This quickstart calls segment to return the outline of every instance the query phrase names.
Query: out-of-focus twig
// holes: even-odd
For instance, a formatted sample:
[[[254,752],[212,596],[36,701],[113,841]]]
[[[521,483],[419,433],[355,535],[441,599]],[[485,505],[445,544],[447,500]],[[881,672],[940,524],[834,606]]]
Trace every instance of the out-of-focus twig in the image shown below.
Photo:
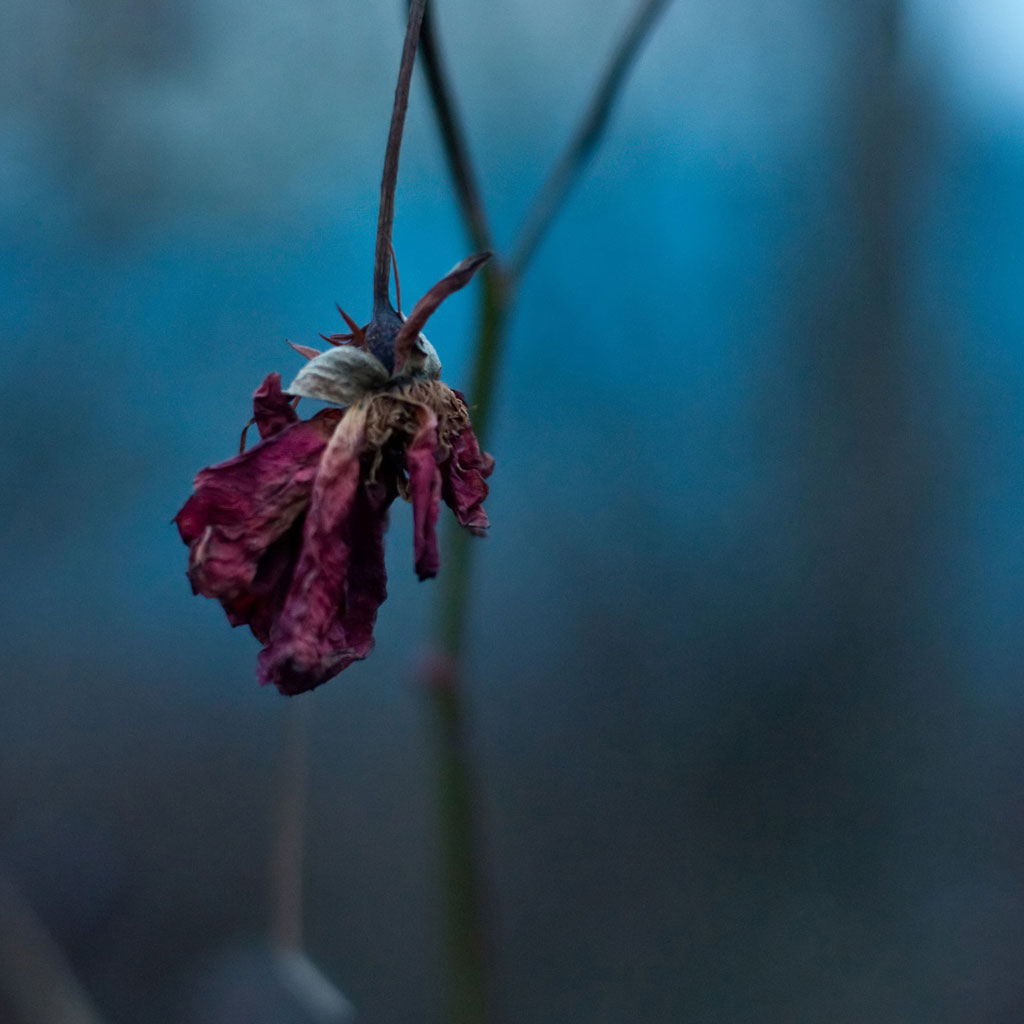
[[[444,864],[451,1004],[447,1018],[453,1024],[477,1024],[494,1019],[494,971],[485,890],[487,877],[482,863],[472,758],[466,734],[464,693],[460,679],[460,663],[466,631],[471,563],[470,541],[463,530],[449,530],[437,623],[436,648],[428,679],[435,720],[441,842]],[[475,432],[483,443],[488,429],[508,317],[520,277],[602,134],[617,95],[644,40],[668,0],[643,0],[619,43],[578,128],[530,208],[509,262],[493,258],[482,272],[474,366],[469,391]],[[482,197],[450,91],[440,49],[428,14],[422,29],[421,58],[462,218],[474,248],[494,250]]]
[[[103,1019],[79,983],[63,953],[37,916],[13,879],[0,866],[0,1001],[6,1001],[14,1010],[18,1024],[103,1024]]]
[[[271,917],[270,928],[271,939],[277,947],[298,950],[302,948],[302,882],[305,814],[308,774],[307,701],[288,700],[285,707],[277,776],[270,872]]]
[[[536,197],[525,219],[508,264],[508,278],[514,282],[520,278],[542,237],[553,221],[603,133],[616,98],[644,40],[661,12],[671,0],[642,0],[612,56],[579,126]]]
[[[482,198],[449,85],[437,38],[433,29],[433,14],[428,10],[425,15],[421,31],[420,54],[452,179],[461,213],[474,249],[480,251],[494,249]]]
[[[456,108],[437,35],[434,30],[434,16],[428,8],[422,26],[420,56],[460,212],[473,249],[496,252],[478,179]],[[506,276],[501,257],[496,254],[481,271],[478,341],[471,396],[474,402],[473,415],[475,433],[482,439],[486,433],[491,386],[501,341],[501,326],[507,301]]]

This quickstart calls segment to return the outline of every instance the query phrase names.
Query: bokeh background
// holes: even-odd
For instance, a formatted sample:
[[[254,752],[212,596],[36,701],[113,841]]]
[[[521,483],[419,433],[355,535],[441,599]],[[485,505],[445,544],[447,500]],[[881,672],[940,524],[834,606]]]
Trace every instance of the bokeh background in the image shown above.
[[[675,0],[643,50],[596,156],[532,264],[513,320],[492,429],[492,536],[478,545],[467,675],[503,1004],[509,1022],[1018,1022],[1024,1018],[1024,445],[1024,14],[1014,0]],[[170,521],[199,467],[230,456],[262,376],[301,363],[285,343],[340,329],[333,303],[367,317],[379,175],[404,17],[399,0],[6,2],[0,15],[0,289],[2,293],[0,865],[109,1024],[214,1020],[196,1008],[219,965],[258,945],[269,926],[268,865],[286,700],[254,682],[255,641],[188,590],[184,550]],[[444,989],[429,712],[418,680],[438,587],[414,582],[407,507],[389,533],[390,598],[380,613],[376,654],[305,699],[310,745],[304,924],[309,955],[369,1023],[433,1020]],[[438,0],[435,16],[500,247],[509,245],[533,194],[579,116],[633,3]],[[395,239],[406,296],[418,295],[467,251],[423,81],[416,77],[402,162]],[[469,384],[475,291],[448,301],[429,331],[454,386]],[[18,941],[8,914],[0,978],[18,968]],[[21,1022],[1,982],[0,1019]]]

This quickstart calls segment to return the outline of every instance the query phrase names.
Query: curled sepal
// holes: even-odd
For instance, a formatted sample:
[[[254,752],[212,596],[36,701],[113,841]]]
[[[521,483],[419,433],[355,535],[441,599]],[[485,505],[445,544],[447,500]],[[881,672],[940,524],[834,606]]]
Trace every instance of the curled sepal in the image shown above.
[[[475,273],[492,255],[488,250],[467,257],[455,266],[418,301],[394,338],[395,376],[413,376],[406,367],[407,360],[416,358],[417,349],[423,347],[416,344],[421,331],[430,317],[447,297],[467,285]]]
[[[287,389],[289,394],[323,401],[345,407],[352,405],[366,394],[382,387],[388,382],[389,375],[383,364],[367,351],[351,346],[340,346],[328,350],[311,359],[299,372]]]

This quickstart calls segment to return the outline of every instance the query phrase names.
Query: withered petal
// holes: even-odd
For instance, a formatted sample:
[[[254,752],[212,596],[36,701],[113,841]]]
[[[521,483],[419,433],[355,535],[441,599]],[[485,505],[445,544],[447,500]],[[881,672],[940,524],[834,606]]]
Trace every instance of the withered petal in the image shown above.
[[[194,592],[220,599],[230,614],[255,579],[260,558],[277,539],[283,536],[308,506],[320,458],[339,419],[339,413],[328,410],[307,421],[296,422],[276,432],[246,452],[226,462],[201,470],[195,479],[194,492],[174,519],[184,542],[190,546],[189,575]]]
[[[384,535],[388,525],[388,509],[396,494],[379,483],[363,483],[358,490],[349,521],[349,542],[351,550],[346,589],[339,616],[333,625],[330,638],[336,648],[347,652],[346,658],[335,671],[340,671],[356,660],[365,658],[374,646],[373,630],[379,608],[388,595],[384,548]]]
[[[288,396],[283,393],[281,386],[281,376],[277,373],[270,373],[253,396],[254,419],[261,439],[265,439],[279,432],[289,425],[298,421],[299,417],[290,403]]]
[[[436,414],[425,406],[418,406],[417,412],[419,427],[406,449],[405,456],[413,514],[415,570],[420,580],[435,577],[440,567],[436,529],[441,493],[441,474],[436,461],[438,420]]]
[[[272,543],[261,557],[252,583],[233,600],[221,599],[228,619],[233,626],[248,625],[256,638],[263,644],[268,643],[272,625],[280,613],[284,603],[301,546],[303,519],[299,517],[284,535]]]
[[[388,373],[383,364],[367,351],[351,346],[338,346],[319,354],[308,362],[298,373],[287,390],[291,394],[328,402],[341,406],[350,406],[366,393],[384,386],[388,380]]]
[[[494,467],[494,459],[489,454],[482,452],[471,426],[467,425],[452,438],[450,455],[440,466],[442,482],[442,495],[445,501],[454,512],[459,523],[477,535],[484,535],[489,525],[488,517],[482,506],[489,493],[486,478],[490,476]]]
[[[295,694],[323,683],[369,651],[373,633],[367,640],[362,630],[353,646],[344,629],[342,612],[355,554],[364,537],[355,535],[354,528],[359,521],[358,510],[361,468],[360,458],[365,440],[365,409],[356,406],[344,417],[322,455],[303,532],[302,548],[282,611],[271,628],[269,643],[259,656],[260,683],[274,682],[282,693]]]

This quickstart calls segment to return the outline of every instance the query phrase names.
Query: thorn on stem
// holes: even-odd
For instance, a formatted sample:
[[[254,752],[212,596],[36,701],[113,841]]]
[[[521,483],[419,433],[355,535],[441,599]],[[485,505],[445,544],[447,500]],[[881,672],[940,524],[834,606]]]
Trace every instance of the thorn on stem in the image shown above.
[[[286,343],[298,353],[308,359],[311,359],[321,354],[319,351],[314,348],[294,343],[287,339],[286,338]]]

